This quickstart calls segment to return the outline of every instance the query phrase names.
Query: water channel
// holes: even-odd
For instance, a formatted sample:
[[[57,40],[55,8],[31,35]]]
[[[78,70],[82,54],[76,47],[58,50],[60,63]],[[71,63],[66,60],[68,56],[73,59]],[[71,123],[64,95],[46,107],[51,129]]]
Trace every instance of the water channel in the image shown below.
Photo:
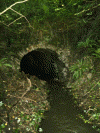
[[[73,98],[68,93],[68,91],[66,91],[60,87],[54,87],[56,88],[55,90],[53,86],[52,89],[50,92],[48,99],[50,103],[51,107],[52,108],[48,111],[44,113],[45,117],[42,121],[40,127],[41,128],[43,129],[42,133],[98,133],[98,132],[94,130],[90,124],[85,124],[81,119],[77,117],[79,113],[80,114],[84,114],[83,113],[79,108],[75,106]]]

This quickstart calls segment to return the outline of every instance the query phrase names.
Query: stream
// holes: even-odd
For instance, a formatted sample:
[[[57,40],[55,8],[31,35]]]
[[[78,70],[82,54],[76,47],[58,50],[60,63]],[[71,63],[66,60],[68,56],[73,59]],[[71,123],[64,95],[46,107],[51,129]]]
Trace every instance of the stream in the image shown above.
[[[86,123],[86,125],[83,121],[83,120],[78,117],[78,114],[80,114],[84,115],[83,111],[82,111],[77,107],[76,107],[74,103],[74,99],[68,93],[68,91],[63,90],[65,89],[60,89],[61,87],[57,86],[59,87],[50,87],[53,89],[50,92],[48,99],[49,103],[50,101],[50,106],[51,106],[50,110],[45,112],[44,114],[45,118],[42,121],[40,126],[38,127],[43,129],[42,133],[99,133],[91,127],[93,126],[91,125]],[[54,89],[55,88],[57,89]]]

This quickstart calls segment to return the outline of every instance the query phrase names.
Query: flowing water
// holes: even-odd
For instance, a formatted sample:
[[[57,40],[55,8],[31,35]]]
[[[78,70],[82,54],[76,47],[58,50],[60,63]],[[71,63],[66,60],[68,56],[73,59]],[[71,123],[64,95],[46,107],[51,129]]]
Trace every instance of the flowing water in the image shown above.
[[[45,115],[45,119],[43,119],[39,128],[42,128],[43,130],[43,132],[41,133],[98,133],[98,132],[94,130],[90,124],[85,124],[81,119],[77,117],[79,113],[80,114],[84,114],[83,113],[79,108],[75,106],[74,101],[72,97],[72,96],[69,95],[68,92],[61,89],[59,89],[61,87],[58,87],[58,89],[56,89],[53,88],[50,93],[49,96],[48,100],[50,101],[51,109],[49,111],[45,112],[44,117]]]

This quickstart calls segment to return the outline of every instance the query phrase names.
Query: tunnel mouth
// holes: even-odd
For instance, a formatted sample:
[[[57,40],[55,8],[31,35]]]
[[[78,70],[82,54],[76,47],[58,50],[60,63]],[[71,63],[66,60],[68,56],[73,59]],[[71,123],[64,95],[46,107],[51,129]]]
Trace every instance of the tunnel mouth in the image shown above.
[[[34,76],[33,75],[37,77],[42,80],[44,80],[48,82],[52,80],[59,81],[63,82],[65,77],[64,74],[63,69],[67,68],[65,66],[65,65],[61,59],[59,59],[59,54],[57,52],[47,48],[46,49],[44,48],[38,48],[34,50],[32,50],[32,51],[28,53],[23,56],[20,62],[20,70],[18,71],[22,72],[22,70],[25,74],[29,74],[30,76]]]

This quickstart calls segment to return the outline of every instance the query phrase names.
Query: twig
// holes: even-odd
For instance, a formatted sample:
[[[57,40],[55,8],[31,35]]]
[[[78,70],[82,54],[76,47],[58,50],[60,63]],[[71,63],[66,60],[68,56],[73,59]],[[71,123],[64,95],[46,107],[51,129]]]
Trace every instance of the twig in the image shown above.
[[[98,5],[93,7],[86,10],[82,10],[81,12],[73,14],[76,16],[77,15],[78,17],[78,15],[91,10],[91,9],[98,8],[96,7],[100,6],[100,4],[98,4]]]
[[[22,99],[22,97],[16,96],[9,94],[7,95],[13,98],[17,98]],[[24,100],[32,101],[36,103],[36,101],[32,99],[24,97],[23,100],[26,99]]]
[[[31,25],[27,18],[23,15],[15,10],[11,8],[11,10],[17,14],[18,14],[22,17],[26,18],[25,19],[33,29],[34,29]],[[18,21],[16,20],[12,22]]]
[[[85,94],[83,95],[85,96],[91,92],[96,86],[99,82],[99,81],[89,90],[91,91],[89,91]]]
[[[6,26],[9,26],[21,18],[22,18],[22,16],[20,17],[9,24]]]
[[[17,14],[21,16],[21,17],[18,18],[9,24],[5,26],[9,26],[8,27],[15,22],[23,17],[25,18],[25,19],[32,28],[34,29],[26,17],[20,13],[13,9],[11,8],[17,4],[22,3],[27,1],[29,0],[25,0],[25,1],[16,2],[6,9],[2,12],[0,14],[1,15],[10,9],[11,10]]]
[[[23,0],[25,1],[16,2],[9,7],[5,9],[5,10],[0,13],[0,15],[1,15],[6,12],[6,11],[10,9],[17,4],[26,2],[27,1],[29,0]]]
[[[12,106],[7,113],[7,118],[10,125],[9,117],[9,114],[14,106],[16,106],[19,102],[26,94],[29,90],[30,92],[31,85],[32,87],[31,80],[27,78],[29,84],[29,88],[28,86],[27,89],[18,101],[14,104]]]

